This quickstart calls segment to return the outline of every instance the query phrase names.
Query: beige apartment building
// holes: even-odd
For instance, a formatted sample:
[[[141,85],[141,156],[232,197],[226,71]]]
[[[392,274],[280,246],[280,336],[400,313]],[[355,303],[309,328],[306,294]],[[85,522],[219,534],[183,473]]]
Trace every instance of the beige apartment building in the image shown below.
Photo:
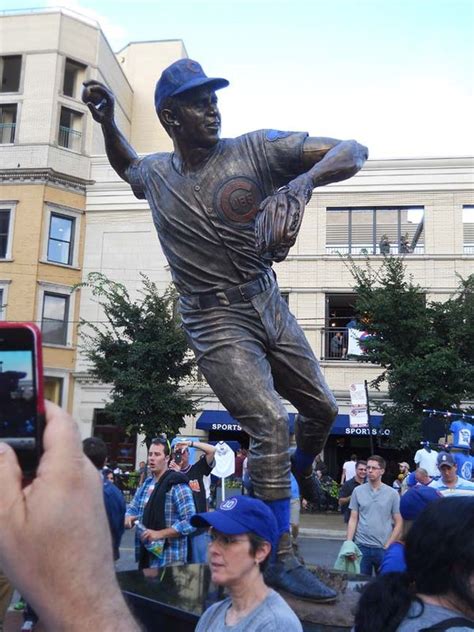
[[[44,346],[45,386],[47,396],[72,411],[74,400],[77,332],[80,310],[80,292],[72,289],[82,281],[87,186],[93,184],[90,179],[91,155],[104,154],[102,135],[80,98],[83,80],[97,78],[109,85],[116,95],[116,114],[120,127],[141,151],[148,151],[152,144],[160,143],[165,133],[149,124],[154,108],[148,94],[143,94],[143,81],[146,76],[136,64],[136,45],[131,44],[117,57],[111,49],[98,24],[67,10],[4,11],[0,15],[0,294],[1,318],[16,321],[34,321],[42,328]],[[156,72],[185,52],[182,41],[140,45],[141,61]]]
[[[0,145],[0,247],[0,289],[3,293],[3,318],[37,320],[45,333],[46,373],[63,404],[67,404],[79,422],[82,435],[99,434],[109,442],[114,458],[127,467],[143,457],[144,449],[139,440],[124,437],[102,413],[110,388],[91,380],[86,362],[76,351],[78,317],[97,322],[103,315],[87,289],[71,294],[71,288],[93,270],[125,283],[133,296],[140,283],[139,272],[144,272],[164,290],[172,279],[158,241],[146,201],[135,199],[128,185],[117,177],[105,157],[101,132],[78,97],[81,80],[96,77],[108,84],[117,96],[117,122],[139,154],[170,150],[170,142],[156,118],[152,99],[155,83],[165,65],[187,55],[182,41],[134,42],[114,55],[98,25],[81,17],[51,10],[0,16],[0,50],[2,75]],[[425,288],[429,298],[445,299],[457,288],[457,273],[466,276],[474,271],[474,158],[436,158],[371,160],[355,178],[317,190],[307,208],[300,236],[286,261],[276,266],[281,291],[303,327],[341,409],[329,439],[324,459],[335,467],[347,453],[368,450],[368,434],[349,426],[349,386],[377,376],[377,367],[357,363],[348,352],[353,301],[352,280],[343,258],[346,253],[361,261],[368,255],[375,266],[382,261],[384,251],[403,257],[416,282]],[[198,388],[202,413],[187,421],[182,433],[189,436],[242,441],[241,431],[204,382]],[[60,229],[70,238],[58,238]]]

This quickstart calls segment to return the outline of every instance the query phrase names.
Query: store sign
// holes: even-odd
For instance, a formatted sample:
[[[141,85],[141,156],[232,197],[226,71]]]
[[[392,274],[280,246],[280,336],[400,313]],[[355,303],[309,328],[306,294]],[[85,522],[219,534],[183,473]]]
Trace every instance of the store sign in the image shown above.
[[[236,431],[238,432],[242,430],[241,426],[239,424],[223,423],[212,423],[209,428],[209,430],[215,430]]]
[[[391,433],[390,429],[386,428],[387,429],[380,429],[374,428],[370,429],[367,427],[347,427],[345,430],[345,434],[348,435],[365,436],[374,435],[385,436],[389,436]]]

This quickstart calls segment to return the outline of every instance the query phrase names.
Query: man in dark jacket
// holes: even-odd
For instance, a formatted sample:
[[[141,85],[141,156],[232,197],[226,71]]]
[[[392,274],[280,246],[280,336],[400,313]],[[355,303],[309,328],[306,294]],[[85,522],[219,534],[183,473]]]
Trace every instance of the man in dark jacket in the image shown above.
[[[113,548],[114,560],[118,560],[120,556],[119,549],[121,540],[124,530],[124,520],[126,507],[125,500],[122,493],[113,483],[108,480],[103,480],[104,502],[111,532]],[[103,440],[97,437],[91,437],[83,440],[83,451],[99,471],[104,467],[107,456],[107,448]]]

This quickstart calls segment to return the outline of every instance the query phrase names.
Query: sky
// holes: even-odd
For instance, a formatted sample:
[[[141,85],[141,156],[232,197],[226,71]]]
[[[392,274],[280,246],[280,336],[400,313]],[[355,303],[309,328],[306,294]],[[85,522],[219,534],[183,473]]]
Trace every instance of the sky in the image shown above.
[[[200,62],[209,76],[225,77],[232,83],[218,94],[223,121],[222,136],[233,136],[258,128],[307,131],[312,135],[345,139],[354,138],[368,146],[371,158],[474,156],[474,0],[166,0],[6,0],[3,9],[35,8],[60,5],[91,17],[99,22],[115,52],[131,41],[170,39],[183,39],[189,57]]]

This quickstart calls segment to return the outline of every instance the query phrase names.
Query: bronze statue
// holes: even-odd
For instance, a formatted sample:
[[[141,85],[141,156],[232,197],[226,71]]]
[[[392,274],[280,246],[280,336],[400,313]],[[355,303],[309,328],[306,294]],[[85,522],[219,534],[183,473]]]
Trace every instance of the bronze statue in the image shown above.
[[[313,458],[322,450],[337,412],[336,402],[324,380],[317,361],[302,330],[280,295],[271,259],[257,252],[254,232],[255,218],[263,201],[282,187],[295,199],[306,202],[314,188],[351,177],[361,169],[367,157],[367,149],[356,142],[310,137],[306,133],[260,130],[232,139],[220,139],[221,119],[215,91],[229,85],[226,79],[207,77],[197,62],[183,58],[164,70],[154,92],[158,118],[173,141],[174,151],[139,158],[114,123],[114,97],[107,87],[95,81],[86,82],[83,97],[96,121],[101,124],[110,163],[120,177],[129,182],[136,196],[148,199],[161,245],[169,263],[173,280],[180,296],[179,305],[183,325],[201,371],[220,401],[250,436],[249,467],[254,493],[268,504],[277,518],[280,536],[276,560],[270,566],[265,577],[270,584],[306,599],[333,601],[337,594],[320,582],[293,556],[289,534],[290,470],[288,415],[279,395],[290,401],[299,411],[295,424],[297,448],[290,463],[304,497],[313,502],[318,491],[312,470]]]

